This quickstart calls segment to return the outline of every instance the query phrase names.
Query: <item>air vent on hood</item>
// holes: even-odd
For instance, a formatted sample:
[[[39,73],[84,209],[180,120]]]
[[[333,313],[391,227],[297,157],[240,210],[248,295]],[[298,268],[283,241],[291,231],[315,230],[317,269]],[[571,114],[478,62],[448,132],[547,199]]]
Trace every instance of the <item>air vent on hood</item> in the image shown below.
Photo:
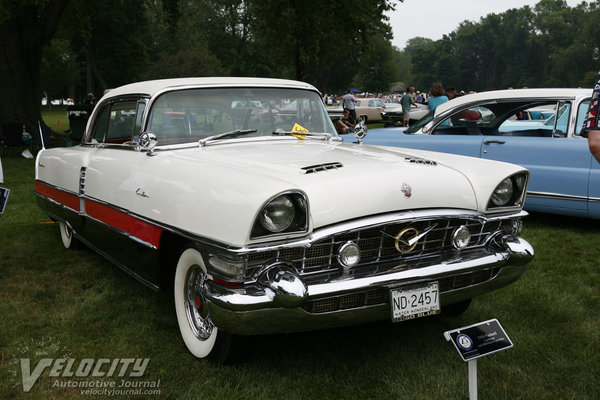
[[[425,165],[436,166],[437,164],[437,162],[432,160],[422,159],[424,158],[412,157],[406,157],[405,159],[406,161],[411,163]]]
[[[334,169],[342,168],[344,166],[339,162],[332,162],[334,163],[329,163],[314,165],[300,168],[302,169],[301,173],[304,174],[309,174],[326,171]]]

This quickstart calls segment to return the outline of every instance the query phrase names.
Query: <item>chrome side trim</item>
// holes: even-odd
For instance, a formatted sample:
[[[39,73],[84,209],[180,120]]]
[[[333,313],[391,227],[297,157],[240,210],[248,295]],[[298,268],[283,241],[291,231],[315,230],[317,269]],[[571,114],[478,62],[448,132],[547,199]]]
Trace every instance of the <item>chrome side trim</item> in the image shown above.
[[[580,196],[568,195],[559,193],[545,192],[531,192],[527,191],[527,196],[551,199],[569,200],[582,201],[586,201],[590,200],[595,201],[600,201],[600,198],[590,198],[586,196]]]

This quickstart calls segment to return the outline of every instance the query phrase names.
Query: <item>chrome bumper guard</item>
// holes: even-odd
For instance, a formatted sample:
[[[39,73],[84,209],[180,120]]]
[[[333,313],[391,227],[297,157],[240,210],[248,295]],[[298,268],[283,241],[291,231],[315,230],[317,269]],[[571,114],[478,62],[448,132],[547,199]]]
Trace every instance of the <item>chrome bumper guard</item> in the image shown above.
[[[209,303],[210,315],[218,328],[234,334],[249,335],[296,332],[359,324],[391,318],[390,304],[387,300],[389,288],[429,281],[438,281],[471,273],[490,272],[486,279],[440,290],[441,307],[460,302],[507,285],[519,278],[525,269],[525,265],[534,258],[534,250],[528,242],[519,237],[507,235],[502,238],[500,250],[477,257],[447,261],[425,267],[405,270],[391,270],[384,274],[356,278],[350,275],[319,284],[307,284],[291,269],[282,263],[273,263],[256,283],[243,289],[232,289],[211,281],[205,282],[205,296]],[[311,313],[306,305],[310,302],[342,296],[371,292],[379,289],[386,292],[385,299],[374,305],[364,304],[357,307],[321,313]]]

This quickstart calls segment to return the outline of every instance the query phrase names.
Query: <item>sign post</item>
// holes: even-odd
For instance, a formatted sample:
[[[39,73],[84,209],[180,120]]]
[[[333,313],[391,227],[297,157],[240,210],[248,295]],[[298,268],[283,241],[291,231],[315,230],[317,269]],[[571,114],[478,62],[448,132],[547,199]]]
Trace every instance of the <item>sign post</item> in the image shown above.
[[[491,320],[445,332],[444,335],[447,341],[451,341],[461,357],[463,361],[468,362],[469,380],[469,392],[470,400],[477,400],[477,358],[513,347],[513,344],[496,318]]]

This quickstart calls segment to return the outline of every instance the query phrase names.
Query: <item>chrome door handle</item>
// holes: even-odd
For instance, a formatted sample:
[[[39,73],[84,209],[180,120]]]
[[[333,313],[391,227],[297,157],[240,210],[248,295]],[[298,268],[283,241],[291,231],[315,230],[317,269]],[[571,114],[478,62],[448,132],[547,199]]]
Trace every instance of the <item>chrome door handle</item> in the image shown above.
[[[487,140],[482,142],[486,145],[493,144],[505,144],[505,141],[495,140]]]

